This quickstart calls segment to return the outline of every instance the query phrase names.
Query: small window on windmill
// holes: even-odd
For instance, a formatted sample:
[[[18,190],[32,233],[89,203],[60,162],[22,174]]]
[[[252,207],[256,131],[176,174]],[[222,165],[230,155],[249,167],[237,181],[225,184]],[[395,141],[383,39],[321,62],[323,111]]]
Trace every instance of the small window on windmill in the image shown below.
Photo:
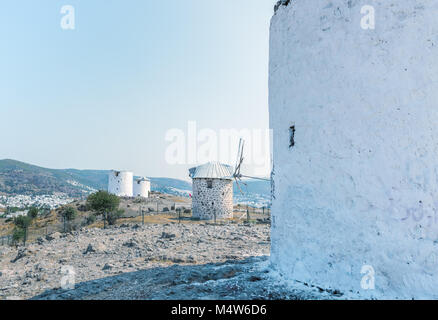
[[[296,128],[295,130],[295,125],[292,125],[289,129],[289,148],[291,148],[295,146],[295,134]]]
[[[213,181],[211,180],[207,180],[207,188],[212,189],[213,185]]]

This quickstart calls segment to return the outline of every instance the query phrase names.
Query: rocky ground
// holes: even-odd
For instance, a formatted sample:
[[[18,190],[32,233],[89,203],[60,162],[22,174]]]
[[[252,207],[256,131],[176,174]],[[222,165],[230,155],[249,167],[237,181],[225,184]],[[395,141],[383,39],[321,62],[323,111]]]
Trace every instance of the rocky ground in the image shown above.
[[[65,235],[56,233],[40,239],[24,248],[0,247],[0,299],[202,299],[276,299],[335,298],[336,294],[298,284],[293,287],[275,281],[268,265],[267,257],[270,249],[269,224],[235,224],[215,225],[206,223],[192,224],[169,223],[164,225],[154,224],[147,225],[127,224],[107,229],[85,229]],[[74,289],[69,288],[69,283],[75,281]]]

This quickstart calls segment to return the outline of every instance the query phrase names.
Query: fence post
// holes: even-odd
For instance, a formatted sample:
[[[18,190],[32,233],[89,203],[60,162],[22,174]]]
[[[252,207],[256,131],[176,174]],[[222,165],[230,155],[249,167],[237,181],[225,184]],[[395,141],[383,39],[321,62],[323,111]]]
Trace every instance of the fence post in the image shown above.
[[[247,204],[247,221],[249,224],[250,216],[249,211],[249,207]]]
[[[28,230],[27,226],[24,231],[25,233],[24,232],[24,237],[23,242],[24,246],[26,246],[27,234]]]
[[[141,209],[142,217],[142,225],[144,225],[144,211],[145,210]]]

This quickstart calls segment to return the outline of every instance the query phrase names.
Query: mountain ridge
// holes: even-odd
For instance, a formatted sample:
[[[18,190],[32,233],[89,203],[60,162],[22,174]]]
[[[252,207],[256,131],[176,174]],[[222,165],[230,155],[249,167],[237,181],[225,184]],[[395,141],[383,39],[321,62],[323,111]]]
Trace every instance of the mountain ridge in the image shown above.
[[[4,159],[0,161],[0,195],[15,195],[19,194],[30,195],[37,195],[59,193],[64,193],[72,197],[83,198],[95,190],[107,190],[108,176],[109,170],[82,170],[70,168],[68,169],[51,169],[11,159]],[[234,192],[234,196],[238,203],[258,204],[262,202],[264,206],[270,199],[270,186],[269,182],[252,181],[244,181],[240,186],[244,191],[243,195],[235,185]],[[174,195],[183,196],[187,196],[191,193],[192,187],[191,183],[183,180],[165,177],[148,177],[151,181],[151,190]]]

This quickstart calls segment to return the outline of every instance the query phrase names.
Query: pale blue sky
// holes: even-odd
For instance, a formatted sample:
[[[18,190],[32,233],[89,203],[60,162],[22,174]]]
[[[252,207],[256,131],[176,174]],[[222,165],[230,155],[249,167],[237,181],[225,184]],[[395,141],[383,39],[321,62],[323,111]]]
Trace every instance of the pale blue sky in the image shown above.
[[[52,168],[105,169],[129,169],[139,175],[187,178],[186,166],[168,166],[164,160],[166,131],[171,128],[187,129],[187,121],[196,120],[199,128],[268,128],[268,61],[269,23],[276,0],[29,0],[5,0],[0,3],[0,158],[10,158]],[[71,31],[60,29],[61,7],[66,4],[75,6],[76,29]]]

